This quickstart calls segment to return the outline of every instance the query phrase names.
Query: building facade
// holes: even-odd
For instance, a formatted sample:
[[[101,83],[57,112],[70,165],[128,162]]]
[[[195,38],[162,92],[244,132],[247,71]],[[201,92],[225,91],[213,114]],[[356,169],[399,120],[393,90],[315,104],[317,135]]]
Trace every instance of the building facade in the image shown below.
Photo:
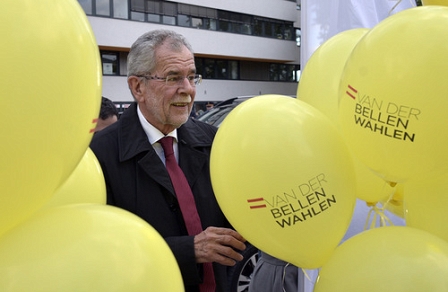
[[[172,29],[184,35],[191,43],[195,53],[197,72],[203,76],[203,83],[197,87],[196,102],[221,101],[237,96],[248,95],[271,94],[296,95],[297,83],[300,76],[300,2],[288,0],[183,0],[173,1],[151,0],[77,0],[85,11],[93,31],[101,54],[103,74],[103,95],[117,103],[125,103],[133,100],[127,86],[126,77],[126,60],[130,46],[141,34],[154,29]]]

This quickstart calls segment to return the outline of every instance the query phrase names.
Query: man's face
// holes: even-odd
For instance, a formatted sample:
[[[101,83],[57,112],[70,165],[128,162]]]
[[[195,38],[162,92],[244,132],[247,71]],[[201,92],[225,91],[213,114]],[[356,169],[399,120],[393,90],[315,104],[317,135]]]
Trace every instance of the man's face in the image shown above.
[[[192,108],[196,91],[195,85],[190,83],[187,78],[180,78],[179,82],[173,84],[169,84],[160,79],[148,79],[147,83],[144,87],[145,92],[143,101],[139,102],[141,111],[149,122],[163,133],[166,134],[179,127],[187,121]],[[161,78],[166,78],[167,76],[182,77],[196,74],[196,69],[193,54],[184,46],[181,51],[173,51],[168,45],[164,44],[156,49],[156,68],[151,72],[151,76]]]

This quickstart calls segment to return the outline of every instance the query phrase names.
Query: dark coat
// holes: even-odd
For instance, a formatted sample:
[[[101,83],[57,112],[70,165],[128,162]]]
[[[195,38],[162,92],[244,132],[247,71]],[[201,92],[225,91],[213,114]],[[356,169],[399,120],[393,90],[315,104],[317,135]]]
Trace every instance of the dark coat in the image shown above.
[[[193,237],[188,235],[168,173],[163,163],[151,145],[138,119],[135,102],[123,114],[118,122],[95,134],[90,146],[101,165],[104,174],[107,190],[107,203],[125,209],[141,217],[157,230],[169,245],[179,265],[187,292],[192,291],[198,291],[198,285],[201,281],[202,271],[202,265],[195,264]],[[226,227],[230,226],[218,205],[211,186],[209,162],[211,147],[217,128],[196,120],[190,119],[178,129],[179,164],[186,176],[194,195],[199,215],[204,229],[209,226]],[[214,267],[217,286],[217,291],[227,291],[227,280],[226,267],[215,263]]]

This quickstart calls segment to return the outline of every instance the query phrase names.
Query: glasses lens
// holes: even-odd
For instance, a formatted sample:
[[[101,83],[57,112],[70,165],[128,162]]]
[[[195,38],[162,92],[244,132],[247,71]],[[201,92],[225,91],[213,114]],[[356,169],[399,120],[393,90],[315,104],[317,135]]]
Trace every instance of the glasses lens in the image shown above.
[[[199,85],[202,79],[201,75],[197,74],[194,75],[190,75],[183,77],[184,76],[172,75],[168,75],[165,79],[167,85],[170,86],[175,86],[179,85],[183,83],[185,78],[187,78],[187,79],[191,85]]]
[[[195,85],[199,85],[200,84],[202,80],[202,76],[198,74],[197,74],[195,75],[194,76],[194,83]]]

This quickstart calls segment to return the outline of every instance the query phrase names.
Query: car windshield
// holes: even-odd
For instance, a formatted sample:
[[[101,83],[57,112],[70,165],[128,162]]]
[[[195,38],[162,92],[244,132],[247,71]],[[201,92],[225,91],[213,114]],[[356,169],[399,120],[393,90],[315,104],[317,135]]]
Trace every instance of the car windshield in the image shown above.
[[[202,121],[206,121],[208,118],[216,113],[216,111],[219,111],[219,108],[215,107],[216,108],[212,108],[207,111],[206,111],[200,115],[199,116],[197,119]]]

